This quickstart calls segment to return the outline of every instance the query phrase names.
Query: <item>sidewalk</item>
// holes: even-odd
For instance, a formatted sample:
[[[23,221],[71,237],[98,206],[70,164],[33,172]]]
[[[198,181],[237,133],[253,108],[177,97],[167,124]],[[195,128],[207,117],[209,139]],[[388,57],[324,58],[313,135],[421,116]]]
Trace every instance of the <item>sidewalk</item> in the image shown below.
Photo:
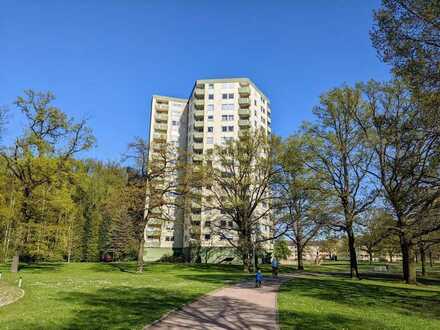
[[[158,322],[150,326],[146,326],[143,330],[185,329],[204,330],[209,329],[220,330],[218,329],[235,330],[240,329],[271,330],[278,329],[276,303],[278,287],[283,280],[283,278],[276,280],[266,279],[261,288],[255,288],[253,282],[245,282],[232,287],[224,288],[207,295],[186,306],[180,310],[173,312],[169,314]]]

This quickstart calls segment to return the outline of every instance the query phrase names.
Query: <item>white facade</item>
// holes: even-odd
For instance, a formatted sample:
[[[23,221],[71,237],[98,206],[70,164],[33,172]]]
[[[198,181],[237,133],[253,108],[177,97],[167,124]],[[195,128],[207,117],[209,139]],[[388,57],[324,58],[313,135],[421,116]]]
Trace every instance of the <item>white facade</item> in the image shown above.
[[[196,163],[203,161],[203,155],[215,145],[221,144],[230,139],[237,139],[243,130],[263,130],[269,134],[271,133],[271,114],[270,103],[267,97],[248,78],[239,78],[235,79],[221,79],[197,80],[188,100],[157,96],[153,96],[150,123],[150,143],[153,143],[155,134],[166,134],[166,142],[174,142],[182,149],[186,150],[192,157],[187,161]],[[173,223],[164,224],[160,228],[151,229],[156,235],[147,236],[146,247],[172,247],[181,248],[188,247],[192,238],[200,241],[202,246],[229,247],[228,242],[212,235],[210,229],[210,222],[216,217],[195,204],[186,211],[176,211],[176,218]],[[261,224],[261,233],[268,233],[271,229],[269,221]],[[162,115],[168,107],[168,117]]]

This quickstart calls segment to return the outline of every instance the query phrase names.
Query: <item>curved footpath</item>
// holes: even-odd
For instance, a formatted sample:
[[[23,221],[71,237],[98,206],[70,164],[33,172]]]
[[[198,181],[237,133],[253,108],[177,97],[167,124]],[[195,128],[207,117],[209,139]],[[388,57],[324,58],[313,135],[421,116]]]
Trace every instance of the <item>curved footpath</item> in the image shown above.
[[[255,288],[254,282],[244,282],[231,287],[223,288],[206,295],[190,304],[186,305],[182,309],[171,312],[152,324],[145,327],[144,330],[185,329],[203,330],[210,329],[216,330],[221,329],[231,330],[242,329],[268,330],[279,329],[277,317],[277,292],[281,283],[289,278],[283,276],[275,280],[269,279],[264,280],[262,288]]]
[[[4,282],[0,281],[0,307],[5,306],[12,303],[16,301],[24,296],[24,290],[21,289],[7,284]]]

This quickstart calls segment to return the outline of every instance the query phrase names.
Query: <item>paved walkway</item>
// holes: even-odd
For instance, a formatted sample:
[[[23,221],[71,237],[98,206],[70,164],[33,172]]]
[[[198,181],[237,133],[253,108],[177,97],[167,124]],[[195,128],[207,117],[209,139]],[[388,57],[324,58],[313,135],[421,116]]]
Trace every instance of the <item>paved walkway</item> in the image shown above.
[[[276,303],[277,293],[280,283],[284,281],[284,277],[280,279],[272,281],[267,279],[261,288],[255,288],[253,282],[245,282],[232,287],[223,288],[205,296],[186,306],[182,309],[169,314],[158,322],[150,326],[145,327],[144,330],[186,329],[203,330],[217,330],[221,329],[232,330],[242,330],[246,329],[259,330],[267,330],[278,329]]]

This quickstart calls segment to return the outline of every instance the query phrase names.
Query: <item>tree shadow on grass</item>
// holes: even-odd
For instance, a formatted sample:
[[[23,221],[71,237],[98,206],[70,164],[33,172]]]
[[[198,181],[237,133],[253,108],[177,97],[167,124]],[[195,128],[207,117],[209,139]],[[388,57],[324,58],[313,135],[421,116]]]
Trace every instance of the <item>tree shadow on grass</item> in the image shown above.
[[[383,285],[369,283],[361,281],[357,282],[346,280],[339,278],[299,277],[292,280],[285,285],[281,287],[281,291],[295,291],[297,296],[307,297],[334,302],[352,307],[365,308],[373,306],[404,315],[412,315],[416,314],[423,318],[434,319],[440,319],[440,292],[426,290],[410,287],[406,288],[396,287],[390,287]]]
[[[36,263],[24,264],[20,264],[19,269],[19,271],[24,271],[28,273],[49,272],[54,272],[59,271],[67,264],[65,263],[59,262],[53,263],[45,262],[43,263]]]
[[[347,317],[339,314],[322,312],[318,313],[297,312],[293,312],[289,310],[279,310],[281,326],[281,329],[298,330],[313,330],[320,329],[318,330],[363,329],[389,329],[383,322],[368,320],[368,323],[364,320],[354,317]]]

